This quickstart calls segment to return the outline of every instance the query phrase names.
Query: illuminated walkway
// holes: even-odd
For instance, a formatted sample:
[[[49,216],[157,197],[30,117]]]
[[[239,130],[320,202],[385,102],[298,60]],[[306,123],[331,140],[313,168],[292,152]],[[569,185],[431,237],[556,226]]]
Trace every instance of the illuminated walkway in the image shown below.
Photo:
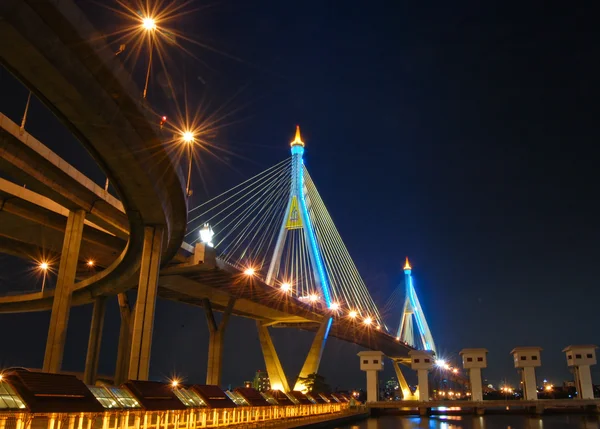
[[[190,429],[236,425],[261,424],[282,420],[296,426],[301,421],[323,420],[357,414],[350,410],[348,398],[339,394],[305,395],[299,392],[287,394],[275,391],[261,392],[248,388],[241,388],[225,392],[216,386],[198,385],[182,385],[176,382],[170,384],[150,381],[130,381],[119,387],[101,385],[87,386],[74,376],[16,370],[1,374],[0,382],[0,429],[28,429],[32,428],[65,429]]]

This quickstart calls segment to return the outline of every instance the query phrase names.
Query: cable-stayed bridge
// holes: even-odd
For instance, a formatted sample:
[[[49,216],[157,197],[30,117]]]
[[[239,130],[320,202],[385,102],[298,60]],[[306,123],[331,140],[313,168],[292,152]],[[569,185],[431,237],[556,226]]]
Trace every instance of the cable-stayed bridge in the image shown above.
[[[51,311],[43,370],[57,373],[61,368],[70,309],[74,305],[94,304],[86,362],[85,382],[94,383],[107,298],[117,295],[122,313],[116,381],[149,378],[155,303],[158,296],[204,307],[210,332],[207,384],[220,384],[224,336],[231,314],[255,319],[265,362],[273,385],[286,391],[290,388],[268,331],[272,325],[317,331],[300,376],[317,372],[327,337],[331,335],[383,353],[401,362],[412,348],[388,331],[379,311],[356,268],[303,162],[304,145],[299,130],[291,144],[291,157],[229,191],[191,210],[188,217],[185,181],[165,144],[164,136],[138,95],[131,78],[78,8],[69,2],[32,2],[12,0],[1,5],[0,31],[10,43],[0,42],[1,63],[39,97],[95,157],[118,192],[118,200],[8,118],[1,117],[0,164],[14,181],[1,180],[0,250],[30,260],[36,255],[54,256],[55,283],[39,290],[35,279],[30,292],[12,293],[0,297],[0,312]],[[131,305],[125,292],[137,289],[135,306]],[[213,312],[224,312],[218,324]],[[54,44],[51,53],[47,48],[48,39]]]
[[[347,314],[376,329],[386,329],[378,309],[345,246],[322,199],[303,162],[304,145],[298,126],[295,139],[291,144],[292,156],[226,192],[190,210],[189,228],[185,236],[190,245],[203,240],[200,233],[209,234],[220,259],[244,272],[251,272],[282,292],[295,296],[311,305],[318,305],[330,310],[334,313]]]

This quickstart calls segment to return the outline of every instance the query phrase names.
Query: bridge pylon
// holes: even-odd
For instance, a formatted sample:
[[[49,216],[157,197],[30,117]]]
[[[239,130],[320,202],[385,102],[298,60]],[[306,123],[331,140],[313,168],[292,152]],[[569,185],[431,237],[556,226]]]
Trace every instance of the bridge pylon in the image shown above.
[[[299,125],[297,126],[294,140],[290,143],[292,159],[291,178],[291,186],[289,198],[269,267],[265,282],[273,286],[276,279],[280,274],[280,268],[285,244],[290,235],[295,231],[300,232],[300,237],[307,245],[308,255],[314,279],[314,284],[317,290],[311,293],[321,293],[327,308],[331,307],[332,301],[331,287],[326,273],[324,259],[318,244],[307,202],[307,195],[304,182],[304,165],[303,161],[304,143],[301,138]],[[297,279],[284,279],[285,282],[289,282],[292,287],[299,286],[299,282],[308,280],[297,277]]]
[[[405,280],[405,299],[403,307],[403,312],[397,333],[399,340],[419,349],[432,351],[436,354],[436,346],[414,287],[412,279],[412,268],[407,256],[404,268]],[[415,334],[413,319],[416,323],[418,338]]]

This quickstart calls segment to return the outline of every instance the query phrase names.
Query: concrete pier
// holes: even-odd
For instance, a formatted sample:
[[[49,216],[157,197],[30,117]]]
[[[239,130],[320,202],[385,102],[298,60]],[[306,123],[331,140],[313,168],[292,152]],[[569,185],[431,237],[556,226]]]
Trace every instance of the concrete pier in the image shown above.
[[[44,371],[58,373],[61,369],[71,304],[72,293],[74,286],[85,217],[85,210],[78,210],[69,212],[62,249],[50,321],[43,365]]]
[[[161,258],[163,238],[163,229],[159,227],[145,227],[144,236],[144,242],[138,287],[138,294],[135,307],[128,376],[129,380],[148,380],[149,374],[151,349],[158,280]]]

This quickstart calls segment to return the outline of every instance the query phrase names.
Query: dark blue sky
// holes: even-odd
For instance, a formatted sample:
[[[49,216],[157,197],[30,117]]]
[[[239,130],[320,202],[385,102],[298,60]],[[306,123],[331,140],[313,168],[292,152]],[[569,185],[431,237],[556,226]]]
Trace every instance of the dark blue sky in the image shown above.
[[[488,377],[494,381],[517,378],[508,352],[516,345],[543,346],[541,375],[558,383],[569,377],[561,348],[574,343],[600,343],[595,312],[600,295],[597,277],[600,208],[597,195],[599,71],[591,10],[550,2],[462,2],[332,1],[224,0],[180,20],[179,29],[217,49],[242,59],[238,61],[195,47],[190,47],[203,63],[175,54],[171,72],[186,82],[189,104],[208,103],[208,110],[223,106],[231,113],[231,124],[217,134],[214,142],[237,154],[226,159],[229,166],[207,156],[203,162],[204,187],[214,195],[286,157],[295,124],[301,125],[306,146],[306,164],[350,252],[377,302],[382,305],[402,278],[401,267],[405,254],[413,261],[415,284],[440,351],[455,355],[463,347],[487,347],[490,351]],[[158,307],[152,374],[167,375],[174,370],[202,382],[206,359],[206,327],[202,310],[162,301]],[[253,324],[236,318],[227,337],[224,382],[238,384],[263,365]],[[16,346],[25,335],[34,339],[24,348],[0,351],[0,363],[41,365],[48,314],[0,315],[3,323],[20,323],[20,334],[8,334]],[[100,183],[105,179],[77,145],[34,104],[28,127],[31,132]],[[348,387],[364,382],[351,345],[330,341],[321,371],[333,384]],[[90,308],[76,308],[72,313],[65,368],[83,368]],[[311,335],[299,334],[300,342],[280,334],[275,338],[288,372],[299,369]],[[0,77],[2,111],[19,120],[26,95],[3,70]],[[100,371],[113,371],[119,317],[115,301],[109,311]],[[104,32],[114,31],[120,23],[89,2],[80,2]],[[160,94],[160,75],[151,82],[150,99],[157,110],[173,111]],[[3,279],[2,290],[19,281]],[[598,383],[600,371],[592,373]]]

